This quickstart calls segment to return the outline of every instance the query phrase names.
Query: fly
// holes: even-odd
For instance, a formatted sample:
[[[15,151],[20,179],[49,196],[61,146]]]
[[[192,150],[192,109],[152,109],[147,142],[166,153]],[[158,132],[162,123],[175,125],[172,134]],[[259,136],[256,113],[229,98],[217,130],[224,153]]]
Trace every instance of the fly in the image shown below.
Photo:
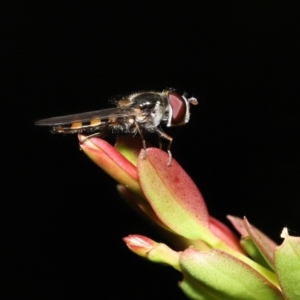
[[[146,148],[146,143],[144,137],[144,133],[156,133],[160,139],[163,138],[169,142],[167,149],[169,156],[168,166],[171,162],[171,147],[173,139],[162,130],[161,125],[165,125],[169,127],[182,125],[187,123],[190,118],[190,104],[197,105],[198,101],[195,97],[188,98],[184,95],[181,95],[173,90],[165,90],[161,92],[150,91],[146,92],[134,93],[116,101],[116,107],[83,113],[50,118],[37,121],[34,125],[50,127],[52,132],[66,134],[81,133],[88,134],[87,139],[93,136],[105,137],[109,134],[125,134],[134,135],[139,134],[142,140],[144,151]]]

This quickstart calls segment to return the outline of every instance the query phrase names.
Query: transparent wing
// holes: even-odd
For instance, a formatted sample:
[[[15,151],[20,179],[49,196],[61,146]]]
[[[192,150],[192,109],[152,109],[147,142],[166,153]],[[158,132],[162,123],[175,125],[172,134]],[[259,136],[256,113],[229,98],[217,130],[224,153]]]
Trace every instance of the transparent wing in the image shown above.
[[[78,121],[79,122],[87,122],[92,120],[99,119],[104,121],[110,118],[117,118],[126,117],[134,115],[134,111],[133,110],[129,108],[125,109],[115,108],[108,108],[110,109],[105,109],[83,113],[63,116],[39,120],[39,121],[35,122],[35,125],[40,126],[52,126],[68,124]]]

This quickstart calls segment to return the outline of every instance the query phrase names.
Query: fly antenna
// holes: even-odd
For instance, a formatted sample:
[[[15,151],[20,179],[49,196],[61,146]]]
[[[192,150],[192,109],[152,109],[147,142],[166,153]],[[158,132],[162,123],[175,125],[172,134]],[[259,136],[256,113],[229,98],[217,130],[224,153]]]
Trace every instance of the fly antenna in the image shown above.
[[[192,97],[188,99],[187,99],[190,104],[194,105],[198,105],[198,100],[196,98]]]

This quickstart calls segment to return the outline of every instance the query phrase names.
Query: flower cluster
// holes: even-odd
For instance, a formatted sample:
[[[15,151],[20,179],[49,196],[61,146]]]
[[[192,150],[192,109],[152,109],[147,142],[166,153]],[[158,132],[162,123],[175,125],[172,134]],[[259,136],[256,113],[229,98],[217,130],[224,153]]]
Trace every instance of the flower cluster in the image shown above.
[[[183,292],[191,299],[290,299],[300,299],[300,238],[289,236],[287,229],[283,229],[281,237],[285,239],[282,245],[278,246],[264,234],[248,222],[246,218],[242,219],[231,216],[227,216],[235,228],[242,236],[240,241],[226,226],[209,215],[203,197],[195,184],[174,158],[168,166],[168,154],[159,149],[153,148],[141,149],[141,142],[139,138],[123,137],[118,139],[115,148],[100,138],[85,139],[79,135],[82,150],[99,166],[119,183],[118,190],[125,200],[139,213],[158,226],[163,234],[171,241],[172,247],[181,251],[176,251],[165,244],[156,242],[146,237],[138,235],[130,235],[123,239],[130,250],[150,261],[171,266],[183,274],[183,279],[179,285]]]

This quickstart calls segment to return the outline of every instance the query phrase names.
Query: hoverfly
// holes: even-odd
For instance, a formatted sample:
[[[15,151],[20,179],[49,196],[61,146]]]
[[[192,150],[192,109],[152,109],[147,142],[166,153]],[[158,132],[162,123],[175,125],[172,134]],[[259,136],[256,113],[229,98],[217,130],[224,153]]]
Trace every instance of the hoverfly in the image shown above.
[[[144,137],[144,133],[156,133],[160,139],[163,138],[169,142],[167,149],[169,156],[169,160],[168,164],[170,164],[172,155],[170,151],[173,139],[162,130],[161,125],[164,124],[168,127],[186,124],[190,118],[190,104],[197,106],[198,102],[196,98],[187,98],[186,95],[181,95],[173,90],[165,90],[161,92],[154,92],[154,91],[134,93],[116,101],[116,107],[83,113],[50,118],[37,121],[34,125],[51,127],[51,132],[64,134],[81,133],[88,134],[87,139],[93,136],[106,137],[109,133],[116,134],[127,134],[134,135],[139,134],[142,140],[143,148],[146,149],[146,143]]]

